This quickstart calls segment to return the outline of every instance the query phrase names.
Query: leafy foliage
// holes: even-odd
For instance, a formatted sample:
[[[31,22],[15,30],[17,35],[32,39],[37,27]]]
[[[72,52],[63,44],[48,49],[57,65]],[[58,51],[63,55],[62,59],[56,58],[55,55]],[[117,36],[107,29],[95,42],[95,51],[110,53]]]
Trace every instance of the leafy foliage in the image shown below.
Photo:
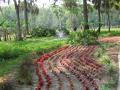
[[[37,27],[39,28],[34,28],[31,33],[32,36],[35,37],[42,37],[55,36],[56,32],[55,33],[55,29],[44,28],[42,27]]]
[[[97,37],[96,36],[98,35],[93,35],[96,33],[94,31],[90,31],[87,30],[83,31],[79,31],[73,32],[75,31],[70,32],[69,39],[68,38],[68,43],[73,44],[77,44],[77,43],[85,45],[97,44],[97,40],[96,42]]]

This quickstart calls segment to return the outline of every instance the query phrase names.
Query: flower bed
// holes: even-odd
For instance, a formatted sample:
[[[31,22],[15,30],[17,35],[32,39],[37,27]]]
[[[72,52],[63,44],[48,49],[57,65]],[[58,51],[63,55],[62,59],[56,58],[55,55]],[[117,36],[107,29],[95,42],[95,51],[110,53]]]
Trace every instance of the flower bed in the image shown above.
[[[38,75],[38,85],[36,89],[34,90],[41,90],[42,85],[43,87],[43,82],[40,71],[39,72],[39,68],[42,70],[42,74],[43,74],[46,80],[48,88],[50,86],[51,82],[49,75],[47,74],[43,64],[43,62],[53,55],[61,51],[66,49],[68,46],[66,46],[61,48],[60,48],[54,51],[47,54],[42,55],[39,59],[35,60],[34,65],[35,65],[36,73],[37,77]],[[41,67],[39,67],[39,66],[40,66]]]
[[[38,77],[38,85],[36,89],[37,90],[41,90],[41,87],[44,85],[43,80],[41,76],[42,76],[43,73],[43,75],[45,78],[47,84],[46,85],[48,89],[52,83],[51,80],[50,76],[47,74],[46,69],[44,65],[46,63],[43,63],[51,57],[50,62],[54,64],[52,65],[57,68],[59,70],[59,72],[61,72],[62,68],[60,71],[59,68],[60,67],[57,67],[59,61],[59,65],[60,64],[71,73],[78,78],[78,79],[82,84],[82,90],[89,90],[91,86],[93,89],[94,90],[98,90],[98,86],[96,81],[95,78],[100,72],[101,74],[102,67],[101,65],[96,62],[96,61],[91,58],[92,53],[95,51],[96,47],[97,46],[82,46],[76,45],[78,46],[69,46],[69,47],[67,46],[60,48],[47,54],[42,55],[39,59],[35,60],[34,64],[35,64],[36,69],[36,73]],[[57,78],[58,76],[59,86],[59,90],[61,90],[62,84],[62,82],[58,75],[56,74]],[[73,90],[72,86],[73,87],[74,87],[72,83],[72,81],[70,81],[70,77],[68,77],[71,87],[72,85],[71,90]],[[42,73],[40,73],[39,69],[40,70],[41,70]],[[50,67],[51,69],[52,67],[52,66]],[[67,77],[66,74],[65,76]],[[50,64],[49,62],[48,64]]]

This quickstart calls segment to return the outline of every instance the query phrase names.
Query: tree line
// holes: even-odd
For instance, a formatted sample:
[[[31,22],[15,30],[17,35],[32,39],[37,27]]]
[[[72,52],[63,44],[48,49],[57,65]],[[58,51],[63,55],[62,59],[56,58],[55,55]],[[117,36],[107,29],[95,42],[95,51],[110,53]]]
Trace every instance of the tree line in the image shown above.
[[[89,14],[95,12],[98,14],[96,19],[98,19],[98,25],[97,32],[100,33],[102,25],[104,24],[102,22],[103,14],[105,15],[107,19],[108,31],[110,32],[111,25],[112,23],[110,17],[111,19],[111,12],[119,10],[118,11],[119,13],[120,7],[120,0],[62,0],[63,2],[62,6],[58,6],[56,3],[61,0],[54,0],[54,3],[50,6],[55,15],[56,16],[52,15],[59,21],[58,27],[56,28],[61,29],[64,27],[62,26],[68,27],[66,26],[70,27],[71,26],[74,31],[76,31],[81,21],[84,30],[89,30],[90,28],[90,20],[92,21]],[[16,19],[11,21],[11,24],[14,25],[16,22],[16,30],[17,28],[16,35],[16,40],[20,41],[21,39],[22,41],[25,36],[26,38],[29,33],[30,35],[30,23],[31,23],[29,18],[33,19],[32,20],[36,18],[39,13],[39,9],[40,10],[36,4],[34,3],[38,0],[22,0],[24,1],[18,0],[13,0],[14,4],[15,11],[16,15]],[[25,29],[23,34],[22,29],[21,23],[23,22],[21,19],[20,15],[21,15],[21,11],[23,11],[24,15],[24,23]],[[5,25],[9,27],[9,24],[6,24],[5,20],[3,20],[0,24],[0,26]],[[10,1],[11,0],[3,0],[3,2],[7,2],[9,5]],[[4,9],[0,8],[1,14],[2,14]],[[5,37],[5,41],[7,37],[8,37],[6,32]],[[29,13],[31,13],[31,18],[29,14]],[[66,23],[62,23],[66,21]],[[88,3],[89,1],[90,3],[90,4]],[[14,24],[12,24],[13,22]],[[65,14],[67,15],[64,15]],[[70,19],[67,19],[68,18]]]

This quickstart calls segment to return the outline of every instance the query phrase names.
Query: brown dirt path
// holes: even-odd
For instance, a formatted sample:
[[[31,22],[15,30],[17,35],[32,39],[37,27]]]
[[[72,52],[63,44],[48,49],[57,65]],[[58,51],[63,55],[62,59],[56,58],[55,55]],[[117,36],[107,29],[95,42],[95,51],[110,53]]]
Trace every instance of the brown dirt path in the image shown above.
[[[98,41],[103,42],[120,42],[120,36],[115,36],[111,37],[99,38]]]

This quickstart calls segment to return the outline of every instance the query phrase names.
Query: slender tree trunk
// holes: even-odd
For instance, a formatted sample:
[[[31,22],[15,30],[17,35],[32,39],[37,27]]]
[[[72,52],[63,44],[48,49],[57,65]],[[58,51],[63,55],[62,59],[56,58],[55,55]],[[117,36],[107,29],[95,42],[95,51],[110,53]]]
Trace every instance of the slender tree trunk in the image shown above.
[[[101,28],[101,10],[100,5],[101,7],[101,1],[99,0],[98,5],[99,3],[98,8],[98,20],[99,24],[98,31],[100,34]]]
[[[5,28],[4,35],[4,41],[7,41],[7,32]]]
[[[26,33],[29,34],[29,30],[28,23],[28,17],[27,6],[27,2],[28,1],[24,0],[24,11],[25,21],[26,27],[25,25],[26,29]]]
[[[111,27],[110,16],[110,12],[109,9],[107,14],[108,16],[108,30],[110,33],[111,29],[110,31]]]
[[[87,0],[83,0],[83,10],[84,14],[83,12],[84,16],[84,22],[85,26],[84,24],[84,30],[85,30],[89,29],[88,20],[88,11],[87,4]]]
[[[19,41],[23,40],[22,35],[21,27],[20,22],[19,7],[19,0],[17,5],[17,1],[15,0],[14,0],[15,10],[16,10],[17,20],[17,27],[18,31],[17,36],[17,40]]]
[[[0,34],[0,41],[2,41],[1,36]]]

